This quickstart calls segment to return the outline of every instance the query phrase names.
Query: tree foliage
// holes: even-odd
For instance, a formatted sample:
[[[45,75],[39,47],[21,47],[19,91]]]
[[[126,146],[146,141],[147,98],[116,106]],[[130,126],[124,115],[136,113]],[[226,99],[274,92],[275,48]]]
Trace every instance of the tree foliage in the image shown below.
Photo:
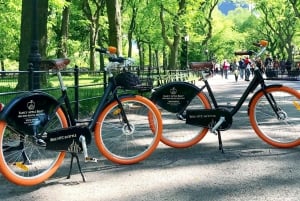
[[[170,69],[186,68],[181,62],[183,58],[193,61],[214,60],[219,61],[225,58],[234,58],[233,51],[251,48],[252,42],[262,39],[267,39],[270,43],[268,51],[274,56],[285,57],[292,60],[293,55],[300,45],[300,19],[299,14],[300,4],[299,0],[276,0],[272,1],[262,0],[235,0],[237,7],[226,15],[220,12],[217,6],[225,0],[214,0],[210,1],[200,0],[108,0],[42,0],[48,5],[48,12],[38,12],[39,18],[46,13],[47,17],[46,26],[40,24],[38,28],[47,27],[47,32],[39,36],[45,47],[40,49],[42,57],[71,57],[72,65],[87,66],[93,70],[98,64],[95,51],[97,45],[104,46],[113,45],[118,47],[119,53],[128,56],[136,57],[137,63],[142,67],[149,65],[154,66],[164,65]],[[27,69],[28,48],[25,52],[21,35],[21,30],[25,33],[29,26],[21,26],[21,22],[32,23],[27,19],[31,14],[21,17],[22,6],[18,0],[0,0],[0,15],[1,30],[0,34],[1,38],[1,52],[0,57],[2,69],[5,69],[4,61],[20,61],[20,69]],[[23,6],[23,13],[27,8],[27,13],[31,13],[29,1],[26,1],[27,6]],[[31,39],[26,37],[27,47],[31,45]],[[183,39],[188,35],[189,41]]]

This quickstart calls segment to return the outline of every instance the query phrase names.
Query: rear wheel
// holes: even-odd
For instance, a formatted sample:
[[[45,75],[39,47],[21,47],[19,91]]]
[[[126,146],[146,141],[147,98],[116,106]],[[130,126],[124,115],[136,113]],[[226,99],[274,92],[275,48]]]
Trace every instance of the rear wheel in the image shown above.
[[[185,118],[179,118],[176,113],[169,112],[158,106],[162,117],[163,125],[163,132],[161,140],[164,144],[176,148],[186,148],[194,145],[201,141],[208,132],[208,128],[203,128],[203,127],[186,124]],[[205,95],[200,91],[189,104],[186,110],[191,109],[210,109],[211,107],[209,102]]]
[[[137,95],[133,97],[126,97],[120,98],[128,123],[125,122],[120,108],[117,101],[114,101],[105,107],[99,116],[97,122],[95,129],[95,141],[99,150],[106,158],[115,163],[122,164],[132,164],[137,163],[149,157],[156,148],[160,140],[162,132],[162,121],[158,110],[154,104],[149,100],[141,96]]]
[[[297,146],[300,144],[300,93],[293,89],[285,86],[279,87],[268,87],[266,90],[266,94],[271,101],[274,108],[272,108],[268,100],[262,91],[256,94],[249,106],[249,114],[250,122],[253,128],[259,137],[267,143],[273,146],[281,148],[289,148]]]
[[[37,145],[35,141],[32,138],[32,136],[25,135],[21,133],[17,132],[4,121],[0,121],[0,169],[5,178],[7,178],[9,181],[18,185],[29,186],[36,185],[46,180],[55,173],[63,161],[65,156],[65,152],[56,152],[47,150],[42,146]],[[55,129],[68,126],[67,119],[61,108],[59,108],[53,118],[49,120],[48,126],[45,132]]]

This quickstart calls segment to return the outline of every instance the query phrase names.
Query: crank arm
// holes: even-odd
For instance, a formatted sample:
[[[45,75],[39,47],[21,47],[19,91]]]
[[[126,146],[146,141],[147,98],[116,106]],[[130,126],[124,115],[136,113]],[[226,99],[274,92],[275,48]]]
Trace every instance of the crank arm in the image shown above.
[[[79,139],[80,143],[81,142],[83,150],[85,162],[92,162],[97,163],[99,160],[95,158],[91,157],[88,156],[88,153],[86,144],[86,140],[84,136],[82,134]]]

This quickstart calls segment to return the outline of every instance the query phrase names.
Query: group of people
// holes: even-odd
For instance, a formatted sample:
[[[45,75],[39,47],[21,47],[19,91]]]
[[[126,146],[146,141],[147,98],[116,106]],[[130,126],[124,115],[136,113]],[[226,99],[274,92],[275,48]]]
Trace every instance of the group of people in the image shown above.
[[[254,61],[249,58],[249,56],[242,57],[241,56],[239,60],[236,59],[231,62],[230,62],[226,59],[220,64],[219,64],[215,66],[217,73],[219,68],[220,71],[221,69],[221,75],[226,79],[228,79],[228,73],[229,71],[233,72],[233,73],[235,77],[235,81],[238,81],[239,78],[246,81],[249,81],[251,75],[253,76],[255,66],[256,67],[258,67],[264,74],[266,70],[272,69],[270,70],[280,70],[283,74],[287,69],[288,73],[291,69],[292,63],[289,61],[285,61],[284,59],[280,60],[276,57],[273,60],[270,55],[267,55],[264,61],[259,58],[258,58]]]
[[[235,60],[232,62],[230,62],[226,59],[222,62],[220,66],[216,66],[217,71],[219,68],[221,71],[221,75],[226,79],[228,79],[228,72],[231,71],[235,76],[235,80],[238,81],[238,78],[244,79],[247,81],[249,81],[250,76],[251,72],[251,61],[248,56],[244,58],[241,58],[239,61]]]

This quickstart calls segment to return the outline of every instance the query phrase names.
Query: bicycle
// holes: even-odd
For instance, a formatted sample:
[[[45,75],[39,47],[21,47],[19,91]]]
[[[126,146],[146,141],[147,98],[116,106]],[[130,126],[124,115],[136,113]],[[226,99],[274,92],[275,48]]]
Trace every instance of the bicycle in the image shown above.
[[[62,69],[70,63],[70,59],[55,59],[42,61],[40,65],[55,71],[59,81],[61,94],[60,98],[55,98],[45,92],[37,91],[26,92],[15,98],[0,111],[0,170],[6,179],[18,185],[29,186],[38,184],[46,180],[54,174],[62,163],[66,154],[70,152],[72,156],[68,177],[70,179],[73,160],[75,158],[82,177],[85,182],[78,158],[78,153],[83,153],[85,162],[95,162],[99,160],[89,156],[87,146],[92,142],[92,132],[94,132],[94,140],[99,151],[109,160],[115,163],[127,165],[137,163],[149,157],[160,141],[162,130],[162,122],[159,111],[149,99],[135,94],[126,94],[118,95],[117,91],[121,88],[139,89],[137,77],[128,72],[114,75],[113,70],[122,65],[126,59],[116,56],[116,48],[101,49],[97,49],[100,53],[109,55],[109,62],[104,70],[108,75],[108,84],[90,120],[75,120],[72,110],[71,105],[61,73]],[[148,120],[151,115],[151,121]]]
[[[300,106],[300,94],[296,90],[280,84],[266,85],[261,70],[256,67],[253,78],[235,105],[220,105],[217,101],[210,85],[202,71],[201,78],[205,85],[199,87],[186,82],[171,82],[154,90],[150,99],[158,106],[162,116],[164,126],[161,141],[167,145],[176,148],[184,148],[192,146],[196,144],[203,139],[209,130],[218,135],[219,149],[224,152],[222,143],[221,132],[230,128],[232,124],[232,117],[238,112],[250,93],[255,92],[248,104],[248,114],[252,128],[261,139],[272,146],[280,148],[290,148],[300,145]],[[256,46],[260,47],[258,52],[250,51],[235,52],[236,55],[248,55],[252,56],[256,59],[265,52],[268,42],[262,39]]]

